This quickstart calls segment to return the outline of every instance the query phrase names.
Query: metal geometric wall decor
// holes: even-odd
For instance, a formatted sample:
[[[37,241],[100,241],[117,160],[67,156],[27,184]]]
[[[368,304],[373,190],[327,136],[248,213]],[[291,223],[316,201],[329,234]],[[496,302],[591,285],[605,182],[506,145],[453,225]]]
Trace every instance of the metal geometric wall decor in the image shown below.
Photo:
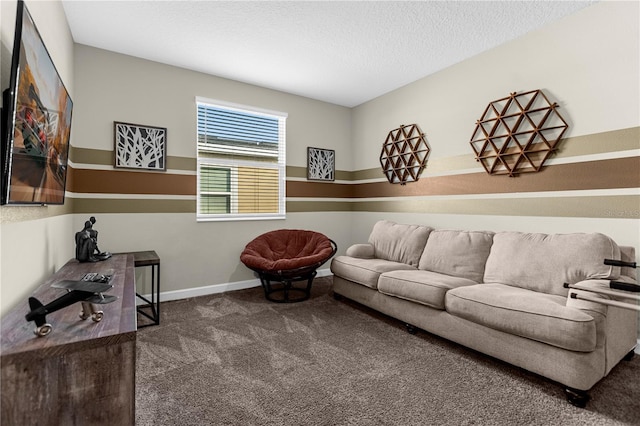
[[[335,150],[308,147],[307,152],[307,179],[310,180],[331,181],[335,181]]]
[[[383,145],[380,160],[383,172],[390,183],[394,184],[398,183],[404,185],[408,182],[413,182],[418,180],[421,172],[425,168],[427,159],[430,149],[424,136],[417,124],[403,125],[398,128],[390,131]]]
[[[128,123],[114,122],[115,167],[120,168],[129,168],[166,171],[166,155],[167,129],[158,127],[137,125]]]
[[[548,157],[555,151],[568,125],[557,111],[558,104],[550,102],[540,89],[519,94],[512,93],[507,97],[491,102],[477,122],[470,143],[475,153],[476,158],[490,175],[507,175],[512,177],[520,173],[540,171]]]

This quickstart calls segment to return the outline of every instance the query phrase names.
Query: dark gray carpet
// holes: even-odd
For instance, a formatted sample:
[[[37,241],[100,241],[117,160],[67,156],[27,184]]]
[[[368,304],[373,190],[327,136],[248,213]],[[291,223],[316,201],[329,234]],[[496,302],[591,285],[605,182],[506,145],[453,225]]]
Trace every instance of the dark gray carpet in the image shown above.
[[[408,334],[401,323],[349,301],[335,301],[330,292],[331,277],[315,280],[312,299],[298,304],[277,304],[266,301],[260,288],[202,297],[162,304],[161,325],[139,329],[137,346],[136,415],[138,425],[522,425],[597,425],[640,424],[640,356],[619,365],[591,391],[592,399],[585,410],[567,404],[562,386],[535,375],[421,331],[416,335]]]

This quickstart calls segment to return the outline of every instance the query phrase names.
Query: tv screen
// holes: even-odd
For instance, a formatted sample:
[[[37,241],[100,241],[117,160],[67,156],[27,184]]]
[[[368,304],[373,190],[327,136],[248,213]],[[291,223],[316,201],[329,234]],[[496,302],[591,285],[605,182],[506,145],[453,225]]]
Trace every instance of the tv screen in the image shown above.
[[[5,128],[3,145],[2,204],[64,204],[72,109],[72,101],[57,71],[29,12],[23,2],[19,0],[18,5],[10,82],[10,86],[3,96],[5,107],[3,112]]]

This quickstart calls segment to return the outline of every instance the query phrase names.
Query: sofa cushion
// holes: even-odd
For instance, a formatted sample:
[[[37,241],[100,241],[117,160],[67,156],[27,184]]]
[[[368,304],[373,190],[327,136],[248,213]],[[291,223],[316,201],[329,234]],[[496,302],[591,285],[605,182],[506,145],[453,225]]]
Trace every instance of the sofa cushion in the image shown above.
[[[340,277],[377,290],[378,284],[378,280],[381,274],[385,272],[404,269],[415,270],[416,268],[405,264],[382,259],[365,259],[346,256],[336,256],[331,263],[331,271],[336,275]]]
[[[480,283],[483,279],[485,264],[491,248],[494,232],[443,230],[435,230],[430,233],[424,250],[420,259],[418,269],[426,270],[468,279]]]
[[[473,286],[458,287],[447,292],[445,299],[445,307],[448,313],[487,327],[545,343],[572,351],[589,352],[594,350],[596,345],[596,320],[587,312],[577,309],[566,307],[566,297],[558,296],[500,284],[478,284]]]
[[[604,265],[604,258],[619,259],[620,251],[616,243],[608,237],[600,233],[584,234],[558,234],[554,235],[512,232],[501,232],[494,235],[491,250],[485,268],[484,283],[499,283],[547,293],[566,296],[569,291],[562,286],[565,282],[574,283],[588,279],[617,279],[621,268]]]
[[[445,305],[445,295],[447,291],[453,288],[470,285],[476,285],[474,281],[468,279],[446,275],[429,271],[417,270],[397,270],[384,273],[380,276],[378,284],[378,291],[384,294],[408,300],[438,309],[443,310]]]
[[[631,246],[619,246],[620,250],[620,260],[624,262],[634,263],[636,260],[635,252],[635,248]],[[633,268],[629,266],[621,267],[620,277],[626,281],[637,282],[636,268]]]
[[[421,256],[432,228],[424,226],[399,224],[385,220],[377,222],[374,226],[369,238],[368,242],[374,246],[375,257],[381,259],[398,262],[417,267]]]

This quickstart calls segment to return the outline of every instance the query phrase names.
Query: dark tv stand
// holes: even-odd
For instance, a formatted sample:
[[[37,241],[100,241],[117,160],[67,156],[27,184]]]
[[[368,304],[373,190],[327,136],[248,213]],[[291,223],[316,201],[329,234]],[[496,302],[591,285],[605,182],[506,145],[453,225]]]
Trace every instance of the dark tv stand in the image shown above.
[[[53,331],[45,337],[35,337],[34,323],[24,320],[29,307],[26,302],[3,316],[1,331],[1,411],[2,425],[60,425],[64,424],[101,425],[135,425],[136,309],[134,259],[133,255],[115,255],[106,261],[93,263],[78,263],[74,258],[45,281],[32,295],[46,303],[64,294],[64,290],[52,288],[52,284],[64,280],[79,280],[87,273],[114,273],[111,282],[115,286],[105,294],[117,296],[117,301],[99,306],[104,313],[103,319],[97,323],[79,318],[81,307],[79,303],[47,315],[47,321],[53,325]]]

